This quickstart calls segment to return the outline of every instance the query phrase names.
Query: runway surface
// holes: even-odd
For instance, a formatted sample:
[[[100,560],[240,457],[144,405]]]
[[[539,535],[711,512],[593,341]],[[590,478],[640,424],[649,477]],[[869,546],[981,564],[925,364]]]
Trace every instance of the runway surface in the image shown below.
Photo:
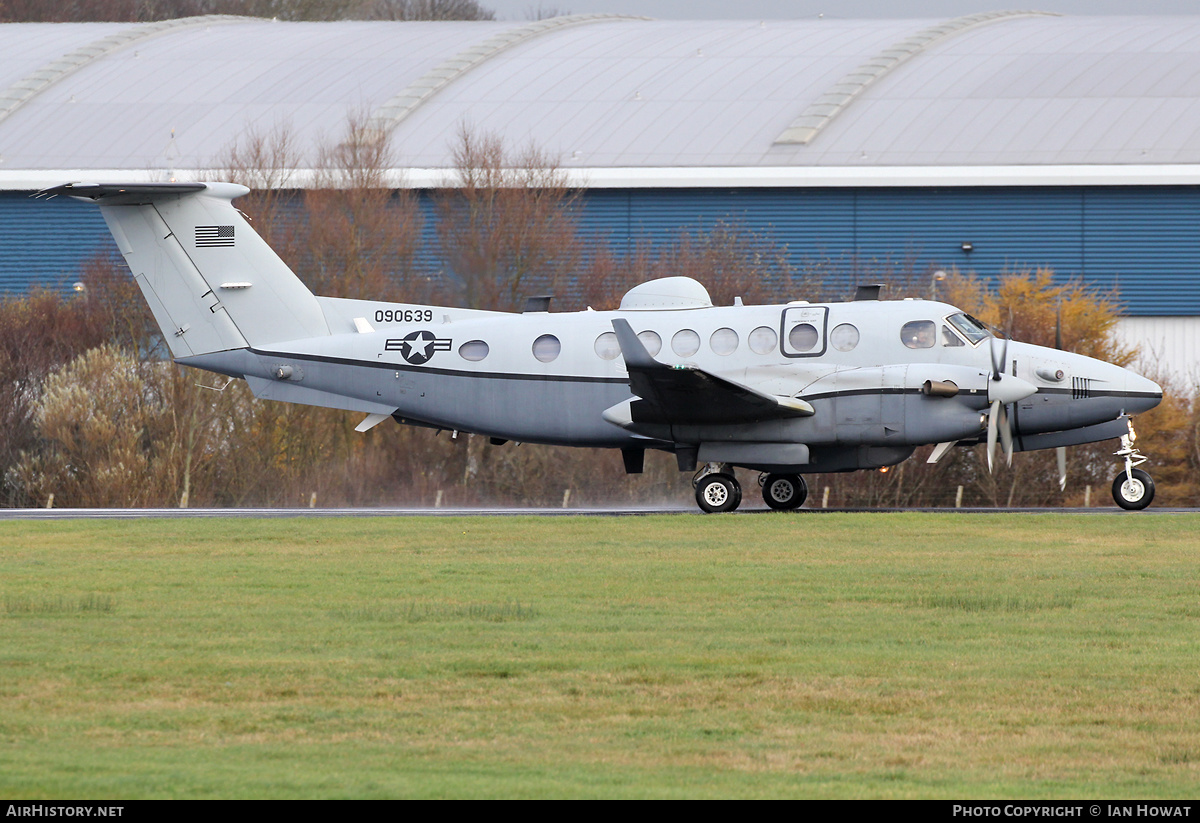
[[[0,520],[62,520],[231,517],[249,518],[374,517],[431,517],[461,516],[476,517],[507,516],[642,516],[656,514],[706,516],[693,507],[534,508],[499,507],[445,508],[224,508],[90,509],[0,509]],[[1084,515],[1117,514],[1136,517],[1151,514],[1188,514],[1200,512],[1197,508],[1151,508],[1138,512],[1126,512],[1115,506],[1082,508],[1033,508],[1011,509],[994,508],[854,509],[801,509],[791,512],[776,512],[770,509],[749,507],[735,512],[735,516],[768,515],[802,517],[834,512],[873,513],[882,514],[910,511],[989,515],[1010,513],[1031,514],[1077,514]]]

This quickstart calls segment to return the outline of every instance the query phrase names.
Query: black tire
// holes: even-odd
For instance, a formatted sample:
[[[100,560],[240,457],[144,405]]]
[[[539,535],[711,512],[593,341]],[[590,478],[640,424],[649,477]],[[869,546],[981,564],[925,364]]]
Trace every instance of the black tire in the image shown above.
[[[734,477],[720,473],[715,473],[704,476],[698,483],[696,487],[696,502],[705,513],[721,513],[734,511],[740,503],[742,495],[740,485]]]
[[[778,510],[789,510],[798,508],[805,502],[808,492],[807,485],[800,475],[790,474],[786,475],[778,474],[769,474],[765,480],[762,487],[763,499],[770,508]]]
[[[1125,470],[1118,474],[1113,483],[1112,492],[1115,502],[1122,508],[1128,510],[1140,510],[1146,508],[1153,500],[1155,493],[1155,483],[1148,473],[1140,469],[1132,469],[1132,477],[1127,477]]]

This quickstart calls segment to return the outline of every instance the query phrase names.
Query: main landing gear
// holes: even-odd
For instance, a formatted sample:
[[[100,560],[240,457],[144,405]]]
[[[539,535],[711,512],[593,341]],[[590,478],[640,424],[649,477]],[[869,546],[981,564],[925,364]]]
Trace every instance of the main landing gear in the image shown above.
[[[705,513],[721,513],[734,511],[740,504],[742,499],[742,489],[734,475],[732,466],[728,464],[715,464],[709,463],[693,479],[697,504]]]
[[[733,511],[740,505],[742,498],[742,489],[734,474],[732,466],[728,464],[713,464],[709,463],[693,479],[697,504],[705,513],[720,513]],[[799,474],[762,474],[759,479],[764,500],[771,509],[786,510],[799,508],[805,501],[808,493],[807,484]]]
[[[1129,432],[1121,437],[1121,449],[1114,455],[1124,458],[1125,469],[1114,478],[1112,492],[1115,502],[1122,508],[1128,510],[1140,510],[1145,508],[1152,502],[1155,492],[1154,481],[1148,473],[1135,467],[1145,463],[1148,459],[1138,451],[1135,445],[1136,435],[1131,421],[1127,421]]]
[[[789,510],[799,508],[806,500],[808,493],[807,485],[802,476],[797,474],[767,474],[760,477],[763,499],[770,508],[777,510]]]

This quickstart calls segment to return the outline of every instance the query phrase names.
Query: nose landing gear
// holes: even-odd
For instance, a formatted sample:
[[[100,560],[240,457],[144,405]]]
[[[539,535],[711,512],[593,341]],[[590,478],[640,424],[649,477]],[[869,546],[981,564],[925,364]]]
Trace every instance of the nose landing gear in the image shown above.
[[[1147,462],[1148,458],[1141,454],[1135,446],[1136,436],[1131,420],[1127,420],[1128,434],[1121,436],[1121,449],[1114,455],[1124,458],[1125,468],[1113,481],[1112,492],[1115,502],[1122,508],[1128,510],[1140,510],[1145,508],[1152,502],[1155,492],[1154,481],[1148,473],[1135,467]]]

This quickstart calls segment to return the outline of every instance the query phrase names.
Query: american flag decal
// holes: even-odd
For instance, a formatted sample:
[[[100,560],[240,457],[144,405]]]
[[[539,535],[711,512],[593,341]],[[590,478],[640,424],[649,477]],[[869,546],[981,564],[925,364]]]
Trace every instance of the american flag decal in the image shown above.
[[[195,244],[197,248],[210,247],[231,247],[235,245],[234,232],[234,226],[229,225],[225,226],[195,226]]]

